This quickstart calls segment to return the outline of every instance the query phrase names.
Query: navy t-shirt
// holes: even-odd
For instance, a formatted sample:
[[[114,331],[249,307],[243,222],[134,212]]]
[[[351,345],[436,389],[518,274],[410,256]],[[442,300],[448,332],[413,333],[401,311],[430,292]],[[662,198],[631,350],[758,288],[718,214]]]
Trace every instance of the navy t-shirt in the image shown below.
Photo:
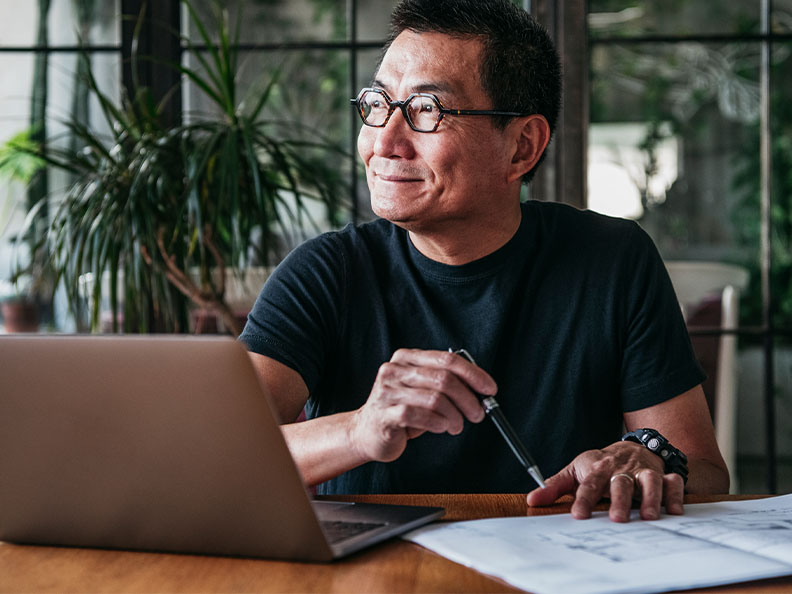
[[[546,477],[554,474],[584,450],[603,447],[620,439],[623,412],[646,408],[683,393],[703,381],[669,277],[654,244],[636,223],[578,210],[566,205],[531,201],[522,205],[522,222],[515,236],[499,250],[477,261],[454,267],[423,257],[403,229],[383,220],[328,233],[302,244],[284,260],[264,286],[240,338],[249,350],[271,357],[298,371],[309,388],[308,418],[357,409],[366,401],[380,366],[399,348],[466,349],[498,384],[497,400]],[[318,493],[403,493],[526,492],[535,486],[489,420],[467,424],[460,436],[426,434],[409,441],[404,454],[392,463],[367,463],[319,486]]]

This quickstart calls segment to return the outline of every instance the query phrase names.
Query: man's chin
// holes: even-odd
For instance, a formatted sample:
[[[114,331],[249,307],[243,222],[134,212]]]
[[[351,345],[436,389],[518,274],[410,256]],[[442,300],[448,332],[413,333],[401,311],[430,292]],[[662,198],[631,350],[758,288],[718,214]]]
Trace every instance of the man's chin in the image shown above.
[[[414,214],[402,205],[395,204],[391,201],[383,201],[372,199],[372,210],[376,216],[380,217],[400,226],[403,226],[411,221],[415,220]]]

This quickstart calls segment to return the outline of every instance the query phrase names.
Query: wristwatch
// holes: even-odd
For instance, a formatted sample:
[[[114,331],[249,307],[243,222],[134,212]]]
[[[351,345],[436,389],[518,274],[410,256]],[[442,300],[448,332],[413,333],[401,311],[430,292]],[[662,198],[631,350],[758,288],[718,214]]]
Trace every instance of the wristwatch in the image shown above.
[[[643,428],[624,434],[621,439],[623,441],[631,441],[644,445],[648,450],[661,457],[664,462],[664,469],[665,473],[676,473],[682,476],[684,482],[686,483],[688,476],[687,457],[683,452],[671,445],[667,439],[656,430],[649,428]]]

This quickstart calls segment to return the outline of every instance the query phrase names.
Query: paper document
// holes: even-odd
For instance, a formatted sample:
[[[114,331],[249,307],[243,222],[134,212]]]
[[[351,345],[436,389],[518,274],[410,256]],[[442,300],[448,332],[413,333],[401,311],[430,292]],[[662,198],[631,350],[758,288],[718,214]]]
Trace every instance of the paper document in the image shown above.
[[[647,593],[717,585],[792,574],[792,495],[756,500],[686,505],[684,516],[664,515],[657,521],[640,521],[637,510],[633,510],[633,521],[623,524],[611,522],[605,512],[596,512],[590,520],[575,520],[569,514],[534,517],[512,517],[434,524],[409,533],[403,537],[461,564],[501,579],[517,587],[540,594]]]

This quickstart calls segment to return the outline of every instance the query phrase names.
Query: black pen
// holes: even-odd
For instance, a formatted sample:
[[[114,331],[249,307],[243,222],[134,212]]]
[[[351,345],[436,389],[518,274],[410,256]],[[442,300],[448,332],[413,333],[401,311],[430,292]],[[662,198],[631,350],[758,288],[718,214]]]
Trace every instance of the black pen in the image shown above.
[[[497,401],[491,396],[486,396],[476,393],[481,402],[486,414],[493,422],[516,457],[539,486],[546,487],[543,477],[537,465],[504,415]],[[477,365],[472,356],[464,349],[453,350],[449,347],[449,352],[462,356],[472,364]]]

